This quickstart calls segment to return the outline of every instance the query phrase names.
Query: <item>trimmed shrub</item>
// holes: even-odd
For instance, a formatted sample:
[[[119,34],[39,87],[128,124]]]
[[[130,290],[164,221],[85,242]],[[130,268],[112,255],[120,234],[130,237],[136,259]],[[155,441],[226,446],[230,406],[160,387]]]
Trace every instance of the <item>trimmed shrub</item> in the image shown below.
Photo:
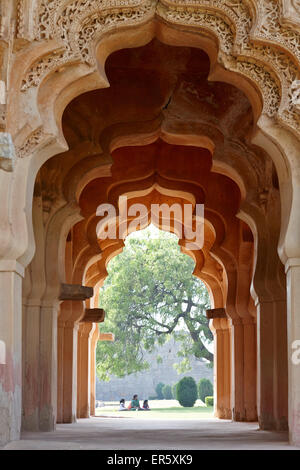
[[[204,403],[205,401],[205,397],[208,396],[212,396],[213,394],[213,386],[210,380],[205,378],[202,378],[198,383],[198,396]]]
[[[155,389],[157,395],[157,399],[164,399],[163,393],[162,390],[164,386],[164,383],[160,382],[161,383],[158,383]]]
[[[205,404],[208,408],[209,407],[214,405],[214,397],[212,396],[206,396],[205,399]]]
[[[197,385],[195,381],[192,377],[183,377],[178,383],[176,389],[176,397],[180,404],[184,407],[193,407],[197,399]]]
[[[177,383],[175,383],[172,387],[172,391],[174,399],[177,399],[177,390],[176,392],[177,388]]]
[[[162,392],[165,399],[172,399],[173,397],[172,389],[170,385],[164,385],[163,389],[162,387]]]

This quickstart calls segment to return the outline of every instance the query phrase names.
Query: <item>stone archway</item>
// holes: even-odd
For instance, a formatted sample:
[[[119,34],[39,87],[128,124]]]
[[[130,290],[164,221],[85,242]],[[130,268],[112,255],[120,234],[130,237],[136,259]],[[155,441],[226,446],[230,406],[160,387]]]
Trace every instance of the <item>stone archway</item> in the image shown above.
[[[0,90],[7,89],[1,102],[1,128],[7,132],[0,134],[5,153],[1,163],[1,221],[1,277],[3,281],[3,308],[13,313],[9,324],[1,318],[8,353],[14,358],[8,374],[14,384],[13,391],[5,392],[7,406],[16,417],[11,429],[10,439],[18,435],[19,421],[20,348],[11,339],[12,330],[20,321],[21,278],[35,251],[32,218],[32,197],[35,177],[42,164],[55,154],[67,150],[60,124],[62,113],[68,103],[75,97],[89,90],[108,86],[104,65],[108,54],[117,49],[145,44],[155,37],[170,44],[196,46],[207,52],[211,62],[210,79],[232,83],[245,92],[252,105],[255,121],[252,143],[258,145],[271,155],[277,170],[282,205],[279,247],[281,259],[286,266],[288,284],[289,352],[298,334],[297,319],[300,232],[298,212],[300,196],[299,175],[299,120],[297,99],[299,72],[298,53],[299,35],[293,25],[292,17],[298,18],[297,5],[292,1],[281,10],[281,1],[259,2],[247,0],[240,3],[217,0],[213,2],[200,1],[194,6],[169,2],[140,2],[124,6],[103,8],[95,1],[53,2],[6,2],[7,10],[1,17],[2,58],[3,78]],[[300,441],[297,422],[299,370],[289,361],[291,412],[289,422],[292,443]],[[253,208],[245,201],[240,214],[256,235]],[[58,221],[68,215],[78,218],[78,208],[71,202],[57,215]],[[43,300],[46,311],[57,294],[55,281]],[[10,33],[9,26],[11,19],[17,27],[15,37]],[[55,244],[55,223],[49,233],[50,240]],[[260,287],[262,278],[257,274],[256,291]],[[278,240],[274,239],[272,245],[276,252]],[[32,22],[33,7],[38,13]],[[9,46],[13,43],[15,52],[11,54]],[[258,258],[264,255],[262,250],[257,252]],[[15,159],[12,141],[17,149]],[[14,293],[7,297],[7,291]]]

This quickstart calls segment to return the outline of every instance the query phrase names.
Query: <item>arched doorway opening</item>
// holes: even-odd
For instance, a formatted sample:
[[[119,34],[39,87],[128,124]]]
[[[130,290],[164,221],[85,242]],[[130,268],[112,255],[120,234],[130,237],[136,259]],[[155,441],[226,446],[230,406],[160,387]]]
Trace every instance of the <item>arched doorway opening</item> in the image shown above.
[[[195,260],[180,251],[177,236],[157,229],[153,224],[144,229],[131,233],[126,239],[123,251],[112,259],[107,266],[108,275],[99,293],[99,306],[106,311],[105,322],[100,325],[100,332],[114,333],[114,342],[99,341],[97,347],[97,402],[119,401],[121,396],[128,400],[132,398],[133,391],[138,394],[140,400],[150,399],[150,407],[179,405],[173,392],[175,384],[185,375],[192,376],[197,383],[204,377],[213,382],[213,337],[206,314],[206,309],[210,308],[209,293],[203,282],[192,274],[195,267]],[[165,398],[173,401],[169,404],[165,402],[152,402],[157,393],[156,388],[159,383],[166,385]],[[204,403],[196,402],[197,411],[202,411]],[[100,414],[108,409],[101,407],[96,411]],[[158,399],[162,398],[163,393],[159,392]],[[212,390],[208,395],[213,396]],[[202,405],[202,409],[197,408]]]
[[[37,244],[44,251],[45,277],[41,279],[37,248],[28,280],[27,314],[29,320],[32,300],[36,296],[37,280],[45,282],[39,292],[42,309],[50,314],[40,316],[39,335],[35,349],[25,351],[25,368],[33,368],[31,354],[41,357],[35,372],[41,381],[41,368],[47,370],[47,387],[40,388],[38,401],[31,392],[34,373],[24,377],[24,429],[31,428],[34,415],[34,426],[39,429],[51,429],[55,426],[56,406],[55,315],[59,299],[63,301],[58,318],[58,376],[59,390],[58,399],[62,422],[74,421],[76,414],[76,388],[80,387],[83,404],[79,417],[89,416],[89,382],[86,377],[77,386],[74,378],[78,372],[77,359],[76,334],[83,363],[88,363],[91,352],[90,348],[97,335],[95,324],[99,315],[94,300],[75,299],[64,299],[59,292],[62,280],[72,285],[96,286],[105,278],[107,261],[122,249],[123,241],[97,239],[98,205],[109,202],[120,214],[119,199],[126,194],[130,205],[141,202],[149,209],[153,202],[205,203],[205,247],[192,252],[198,273],[211,289],[215,309],[224,309],[222,318],[216,316],[212,321],[219,352],[217,361],[220,372],[225,367],[221,360],[233,349],[233,362],[219,381],[218,416],[251,421],[257,419],[257,406],[262,429],[287,428],[287,394],[286,367],[286,341],[284,331],[286,321],[284,277],[277,253],[280,223],[272,214],[280,212],[280,200],[275,168],[269,156],[258,147],[248,142],[247,137],[254,123],[253,111],[245,95],[230,84],[207,82],[209,63],[207,55],[198,49],[165,45],[155,40],[142,47],[122,50],[111,55],[106,61],[106,74],[110,82],[110,88],[83,94],[70,103],[64,114],[63,127],[70,149],[46,162],[39,172],[35,188],[34,215],[40,231],[35,234]],[[258,393],[256,397],[256,311],[254,299],[258,308],[258,342],[261,348],[258,358]],[[52,337],[45,326],[44,321],[51,321]],[[52,365],[52,377],[49,382],[49,360]],[[41,351],[40,344],[45,345],[45,352]],[[272,375],[269,369],[270,360],[272,364]],[[182,238],[182,250],[186,243]],[[232,380],[228,381],[232,369]]]
[[[38,18],[23,28],[31,6],[26,3],[19,8],[26,13],[18,16],[18,38],[13,51],[9,97],[6,115],[1,114],[1,122],[12,135],[18,154],[13,172],[11,161],[1,158],[1,185],[3,222],[1,226],[1,285],[3,289],[3,310],[11,312],[10,318],[1,315],[1,327],[8,360],[1,377],[4,387],[4,406],[10,416],[16,416],[6,435],[16,437],[20,421],[21,279],[27,266],[27,271],[23,285],[24,313],[24,369],[23,386],[33,391],[34,400],[25,403],[24,424],[28,417],[28,427],[37,425],[42,429],[52,429],[55,423],[55,323],[59,303],[60,285],[66,278],[64,263],[54,263],[53,259],[64,260],[65,244],[71,229],[79,223],[78,201],[87,184],[97,176],[97,156],[102,155],[101,172],[109,171],[113,151],[124,147],[152,145],[159,139],[171,146],[191,146],[211,151],[213,173],[222,174],[237,184],[241,198],[236,214],[251,228],[252,236],[241,227],[243,241],[254,242],[254,258],[251,291],[256,303],[258,318],[258,408],[261,427],[286,427],[286,410],[279,409],[282,403],[286,403],[284,390],[277,383],[286,364],[278,359],[285,356],[286,349],[280,333],[285,329],[285,278],[277,254],[277,247],[288,274],[289,316],[289,352],[298,333],[297,312],[297,285],[299,278],[298,163],[297,110],[293,100],[298,73],[294,46],[290,34],[298,38],[288,14],[288,35],[285,14],[275,2],[270,16],[266,4],[257,9],[246,1],[231,6],[220,1],[208,11],[205,2],[181,14],[168,2],[143,5],[116,13],[104,12],[98,5],[88,12],[82,4],[78,16],[63,1],[56,12],[52,2],[47,6],[41,1]],[[56,182],[55,171],[59,168],[58,160],[48,160],[66,148],[59,120],[67,104],[79,95],[108,85],[103,65],[112,52],[127,46],[132,48],[148,44],[154,37],[170,45],[203,49],[210,57],[210,79],[229,82],[245,92],[252,106],[253,122],[243,136],[242,118],[234,130],[241,130],[240,139],[232,141],[230,149],[215,144],[219,137],[228,143],[217,121],[217,133],[207,134],[199,128],[195,134],[186,133],[183,125],[174,130],[161,126],[159,135],[140,128],[137,140],[131,127],[120,134],[116,126],[105,131],[99,148],[93,136],[81,145],[90,153],[84,178],[79,148],[75,149],[68,168],[68,151],[59,157],[66,162]],[[237,275],[230,248],[218,245],[222,238],[222,227],[227,229],[226,216],[211,221],[213,227],[219,223],[212,254],[223,264],[229,278],[226,305],[229,317],[235,321],[234,330],[241,338],[247,325],[244,320],[241,328],[236,311],[246,312],[254,307],[236,301]],[[299,371],[290,360],[290,416],[289,421],[292,443],[299,440],[297,419]],[[74,279],[83,285],[85,273],[100,254],[92,236],[83,248]],[[34,196],[34,231],[32,223],[32,195],[36,174],[45,161],[45,166],[38,175]],[[163,104],[165,114],[176,111],[170,97]],[[159,185],[168,190],[173,189],[170,175]],[[9,7],[4,17],[4,34],[13,8]],[[177,191],[195,193],[180,182]],[[131,192],[145,190],[144,182],[131,188]],[[65,184],[69,170],[73,186]],[[31,338],[31,324],[35,326],[36,338]],[[68,21],[57,21],[61,12]],[[235,340],[234,345],[241,351],[241,342]],[[92,232],[77,231],[78,237]],[[110,18],[102,29],[103,18]],[[211,123],[206,120],[204,126],[206,131]],[[35,371],[40,367],[42,371],[40,378]],[[70,326],[71,339],[75,333]],[[278,206],[281,202],[281,221]],[[48,369],[49,378],[42,372]],[[71,315],[71,323],[78,315]],[[124,23],[117,25],[120,17]],[[249,143],[252,130],[254,135]]]

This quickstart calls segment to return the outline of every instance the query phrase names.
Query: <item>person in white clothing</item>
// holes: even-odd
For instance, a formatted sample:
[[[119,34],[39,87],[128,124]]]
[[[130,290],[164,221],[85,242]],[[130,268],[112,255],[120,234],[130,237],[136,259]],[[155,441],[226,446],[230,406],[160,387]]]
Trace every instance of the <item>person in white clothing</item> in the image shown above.
[[[125,400],[123,397],[120,401],[119,411],[128,411],[128,410],[125,406]]]

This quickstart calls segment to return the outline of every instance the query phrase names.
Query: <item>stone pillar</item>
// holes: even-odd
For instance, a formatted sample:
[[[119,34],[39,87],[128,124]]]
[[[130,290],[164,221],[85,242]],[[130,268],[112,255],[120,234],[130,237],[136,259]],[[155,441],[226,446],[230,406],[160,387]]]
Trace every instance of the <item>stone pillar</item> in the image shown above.
[[[64,383],[63,378],[63,372],[64,358],[63,354],[64,342],[64,328],[65,322],[59,319],[58,317],[57,336],[57,394],[57,423],[63,423],[63,387]],[[60,307],[60,311],[63,309],[63,303]]]
[[[78,331],[79,325],[77,320],[83,315],[84,309],[83,301],[64,301],[61,305],[58,321],[58,406],[57,423],[71,423],[76,421],[77,405],[77,349]]]
[[[58,322],[58,394],[57,423],[71,423],[76,421],[77,405],[77,346],[79,322],[84,314],[84,305],[83,301],[89,296],[93,296],[93,289],[91,288],[79,285],[62,284],[59,298],[63,301],[60,307]]]
[[[22,278],[24,275],[24,269],[20,264],[14,261],[0,260],[0,341],[1,345],[0,380],[0,445],[4,444],[9,441],[20,439],[21,415],[21,391],[22,369],[21,363],[22,343],[22,307],[21,303],[22,295]]]
[[[275,428],[274,403],[273,389],[274,383],[274,370],[273,366],[274,360],[274,337],[273,333],[274,329],[274,315],[273,302],[269,301],[264,301],[257,304],[257,395],[258,417],[260,428],[266,430],[270,430]]]
[[[82,302],[63,302],[61,305],[60,314],[58,320],[58,382],[57,405],[57,423],[71,423],[76,421],[77,391],[77,348],[78,326],[76,322],[66,319],[71,317],[73,311],[77,308],[83,312],[83,307]]]
[[[232,393],[231,397],[232,403],[232,419],[235,421],[245,421],[244,404],[244,332],[243,325],[241,319],[236,319],[232,320],[232,381]]]
[[[79,327],[78,336],[78,356],[77,362],[78,366],[77,373],[77,418],[88,418],[90,415],[90,365],[91,343],[91,337],[95,328],[94,324],[89,322],[80,323]]]
[[[23,410],[22,417],[22,429],[25,431],[39,431],[39,415],[40,393],[39,360],[40,362],[40,313],[41,305],[33,300],[24,305],[23,322],[23,333],[24,353],[23,357],[24,377],[22,398],[23,400],[22,406]]]
[[[286,264],[287,284],[287,290],[288,294],[287,305],[288,320],[287,324],[288,328],[288,365],[289,389],[288,393],[289,413],[289,427],[290,443],[297,446],[300,446],[300,313],[300,258],[296,259],[289,259]]]
[[[40,430],[40,398],[41,386],[40,381],[41,377],[40,372],[40,346],[41,312],[42,298],[45,292],[46,282],[44,264],[44,231],[42,201],[40,196],[34,196],[33,201],[32,212],[36,246],[34,256],[26,271],[26,275],[23,284],[23,294],[24,298],[23,315],[23,367],[24,371],[23,376],[23,390],[22,397],[23,401],[22,406],[23,411],[22,416],[22,430],[36,432]]]
[[[276,379],[274,389],[274,411],[276,430],[288,430],[288,351],[287,328],[287,304],[285,300],[279,300],[274,303],[275,326],[274,337],[275,347],[274,358],[275,362],[274,366],[275,370],[275,377]]]
[[[43,302],[41,309],[40,330],[40,361],[39,365],[40,387],[40,403],[39,426],[41,431],[52,431],[55,429],[57,409],[57,327],[58,305],[58,301],[51,302]]]
[[[256,350],[256,325],[255,320],[252,316],[247,318],[243,319],[244,347],[244,419],[249,422],[253,421],[257,421],[257,393],[256,389],[257,379]]]
[[[231,419],[231,354],[230,327],[229,322],[226,316],[226,311],[222,308],[208,310],[206,311],[207,317],[211,319],[210,324],[210,328],[214,335],[214,398],[215,416],[221,419]]]
[[[95,415],[95,411],[96,389],[96,350],[99,337],[99,328],[98,324],[95,324],[95,328],[91,339],[91,346],[90,369],[90,415],[93,416]]]
[[[221,327],[223,331],[223,339],[224,371],[224,419],[232,419],[231,402],[231,329],[230,325],[229,320],[225,319],[221,319]]]
[[[269,301],[259,302],[258,306],[257,327],[257,339],[258,343],[257,354],[257,370],[258,416],[260,428],[266,430],[276,429],[281,430],[287,429],[287,416],[288,412],[287,389],[287,355],[286,314],[285,301],[276,300],[278,301]]]
[[[77,323],[74,324],[70,322],[65,324],[64,333],[64,379],[63,402],[63,423],[71,423],[76,421],[77,393],[77,347],[78,329],[79,327]]]
[[[223,331],[220,324],[220,319],[213,319],[215,349],[214,358],[214,405],[215,411],[214,416],[221,419],[225,417],[224,406],[224,342],[224,336]]]

